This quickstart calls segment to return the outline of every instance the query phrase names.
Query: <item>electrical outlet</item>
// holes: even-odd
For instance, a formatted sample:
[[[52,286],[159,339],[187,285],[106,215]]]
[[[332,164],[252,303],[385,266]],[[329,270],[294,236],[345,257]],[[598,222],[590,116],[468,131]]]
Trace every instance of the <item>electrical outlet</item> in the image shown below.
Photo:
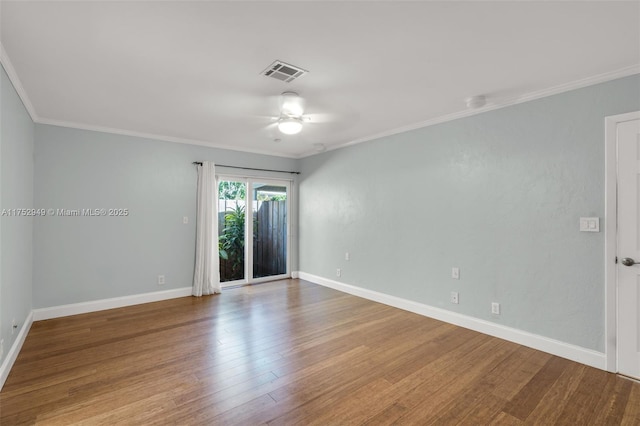
[[[183,224],[187,224],[189,223],[189,219],[188,216],[184,216],[183,219]]]
[[[165,283],[165,276],[163,275],[158,275],[158,277],[157,281],[158,285],[164,285]]]
[[[459,296],[458,292],[452,291],[451,294],[451,303],[454,304],[458,304],[459,302]]]
[[[341,276],[341,269],[339,268],[337,268],[336,272],[336,276],[339,277]]]
[[[452,279],[460,279],[460,271],[458,267],[452,267],[452,270],[451,275]]]
[[[347,252],[345,254],[345,260],[348,261],[350,260],[350,254],[351,253]]]
[[[492,302],[491,305],[491,313],[496,315],[500,315],[500,304],[496,302]]]

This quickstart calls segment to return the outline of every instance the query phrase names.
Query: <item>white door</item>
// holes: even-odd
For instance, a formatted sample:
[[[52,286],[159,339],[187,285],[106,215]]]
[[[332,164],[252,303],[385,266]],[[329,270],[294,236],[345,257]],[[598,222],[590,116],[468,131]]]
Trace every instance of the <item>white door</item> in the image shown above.
[[[640,264],[634,264],[640,261],[640,150],[640,120],[635,120],[619,123],[617,127],[618,197],[617,219],[618,227],[617,249],[618,321],[618,369],[619,373],[636,378],[640,378]]]

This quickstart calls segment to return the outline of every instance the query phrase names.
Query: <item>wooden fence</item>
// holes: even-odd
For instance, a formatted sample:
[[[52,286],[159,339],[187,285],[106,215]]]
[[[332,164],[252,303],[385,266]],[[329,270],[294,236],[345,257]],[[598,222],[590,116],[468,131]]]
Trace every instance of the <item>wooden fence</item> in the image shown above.
[[[287,218],[286,201],[262,201],[258,211],[254,214],[253,253],[254,259],[253,274],[255,278],[282,274],[286,273],[287,241],[287,229],[286,224]],[[220,258],[220,277],[222,282],[243,278],[236,273],[234,277],[231,259],[227,260]],[[225,212],[218,212],[218,225],[219,233],[222,234],[225,224]],[[244,271],[244,261],[240,270]]]
[[[286,273],[286,253],[287,229],[286,224],[287,218],[286,205],[286,201],[263,201],[260,206],[256,215],[254,215],[254,236],[253,249],[254,257],[253,274],[255,278],[282,274]]]

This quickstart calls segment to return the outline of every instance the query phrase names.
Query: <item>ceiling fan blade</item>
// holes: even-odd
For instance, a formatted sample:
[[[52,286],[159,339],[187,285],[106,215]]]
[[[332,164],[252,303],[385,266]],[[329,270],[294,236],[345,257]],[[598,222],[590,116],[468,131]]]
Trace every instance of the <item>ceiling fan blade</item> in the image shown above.
[[[271,131],[277,131],[277,122],[273,122],[273,123],[268,124],[264,126],[263,127],[264,130]]]
[[[304,114],[303,118],[306,123],[314,123],[319,124],[337,122],[342,120],[341,116],[337,114],[325,113],[311,113],[309,114]]]

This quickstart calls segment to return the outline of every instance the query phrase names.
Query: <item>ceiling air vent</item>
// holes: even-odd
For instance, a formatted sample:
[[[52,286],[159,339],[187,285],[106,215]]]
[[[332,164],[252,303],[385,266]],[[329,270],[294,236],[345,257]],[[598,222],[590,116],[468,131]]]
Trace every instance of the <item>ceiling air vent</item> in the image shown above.
[[[273,63],[262,72],[260,73],[266,76],[274,78],[288,83],[300,77],[308,72],[308,71],[292,65],[277,60]]]

